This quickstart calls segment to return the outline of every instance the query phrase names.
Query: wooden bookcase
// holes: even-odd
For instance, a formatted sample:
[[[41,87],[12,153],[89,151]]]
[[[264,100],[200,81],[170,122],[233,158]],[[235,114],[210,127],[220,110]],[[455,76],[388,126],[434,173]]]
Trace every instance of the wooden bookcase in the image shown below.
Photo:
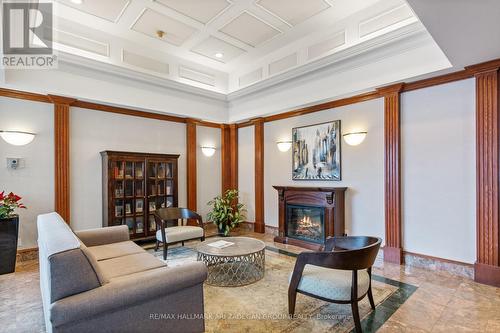
[[[103,208],[103,227],[118,225],[128,225],[131,239],[136,240],[154,238],[156,230],[156,225],[152,213],[158,208],[178,206],[178,155],[110,151],[101,151],[102,161]]]

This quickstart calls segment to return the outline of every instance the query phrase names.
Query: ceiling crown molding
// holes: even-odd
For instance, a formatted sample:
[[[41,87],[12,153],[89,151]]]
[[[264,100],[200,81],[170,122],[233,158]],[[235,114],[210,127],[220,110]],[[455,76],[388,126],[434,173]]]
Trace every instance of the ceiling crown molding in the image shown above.
[[[393,55],[412,48],[417,44],[428,40],[429,36],[427,32],[420,22],[416,22],[404,27],[378,37],[371,39],[349,48],[332,54],[332,55],[325,57],[283,73],[263,80],[249,86],[230,93],[226,96],[228,101],[232,101],[281,83],[298,78],[330,66],[337,66],[339,71],[361,67],[374,61],[374,53],[381,52],[379,58]]]
[[[58,60],[59,58],[59,65],[66,66],[65,70],[70,72],[74,69],[81,68],[101,73],[105,73],[113,77],[118,77],[138,81],[143,83],[160,87],[189,93],[203,97],[207,97],[213,99],[221,101],[226,101],[226,96],[225,94],[185,84],[168,79],[160,78],[156,76],[138,72],[127,68],[71,54],[65,52],[59,51]]]

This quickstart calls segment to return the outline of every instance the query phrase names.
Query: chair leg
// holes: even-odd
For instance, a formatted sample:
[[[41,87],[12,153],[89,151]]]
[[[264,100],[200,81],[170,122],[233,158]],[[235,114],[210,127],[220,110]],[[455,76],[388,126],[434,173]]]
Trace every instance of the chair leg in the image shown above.
[[[371,285],[370,286],[368,290],[368,297],[372,310],[375,310],[375,305],[373,297]]]
[[[203,235],[200,240],[201,240],[201,242],[205,241],[205,237]]]
[[[163,259],[166,260],[167,260],[167,259],[168,244],[167,243],[163,243]]]
[[[181,245],[184,246],[184,241],[183,242],[182,240]]]
[[[351,304],[352,311],[354,323],[355,325],[355,332],[358,333],[362,333],[361,325],[360,320],[358,308],[358,303],[355,299]]]
[[[155,252],[157,252],[159,248],[159,242],[160,241],[156,240]]]
[[[289,291],[288,296],[288,303],[289,315],[292,316],[293,316],[295,312],[296,298],[297,293],[296,290],[292,290],[294,291]]]

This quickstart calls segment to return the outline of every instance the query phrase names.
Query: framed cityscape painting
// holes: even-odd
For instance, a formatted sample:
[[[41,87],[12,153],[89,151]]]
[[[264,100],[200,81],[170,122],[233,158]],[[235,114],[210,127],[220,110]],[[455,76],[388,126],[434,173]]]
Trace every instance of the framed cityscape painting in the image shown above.
[[[292,180],[320,180],[337,181],[341,180],[341,160],[340,137],[341,137],[340,120],[335,121],[295,128],[292,129],[293,147],[293,159]]]

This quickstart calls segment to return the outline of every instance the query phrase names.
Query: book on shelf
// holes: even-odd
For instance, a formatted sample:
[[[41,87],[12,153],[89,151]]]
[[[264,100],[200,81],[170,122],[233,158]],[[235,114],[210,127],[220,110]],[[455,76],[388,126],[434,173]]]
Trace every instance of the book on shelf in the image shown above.
[[[143,211],[143,201],[141,200],[137,200],[136,203],[136,210],[135,208],[136,213],[142,213]]]
[[[123,216],[123,206],[119,205],[121,206],[115,206],[115,215],[116,217],[120,217]]]
[[[142,178],[143,176],[142,164],[140,167],[136,167],[135,172],[135,177],[138,178]]]
[[[114,172],[114,177],[118,179],[122,179],[123,177],[123,169],[120,168],[116,166],[113,168]]]
[[[132,212],[131,208],[131,204],[129,203],[128,202],[125,206],[125,210],[126,214],[131,214]]]

